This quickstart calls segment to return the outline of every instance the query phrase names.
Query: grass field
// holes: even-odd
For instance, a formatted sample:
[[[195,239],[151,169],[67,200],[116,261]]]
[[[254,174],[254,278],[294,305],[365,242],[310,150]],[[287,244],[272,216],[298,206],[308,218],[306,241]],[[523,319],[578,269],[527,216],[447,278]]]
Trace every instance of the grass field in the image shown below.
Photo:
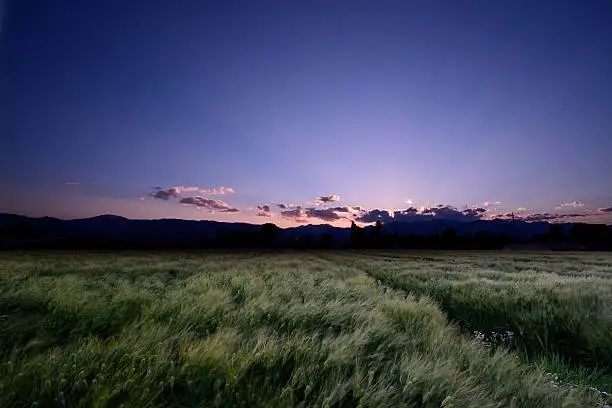
[[[609,403],[612,390],[612,254],[443,253],[433,252],[162,253],[0,253],[0,407],[191,407],[200,406],[291,407],[597,407]]]

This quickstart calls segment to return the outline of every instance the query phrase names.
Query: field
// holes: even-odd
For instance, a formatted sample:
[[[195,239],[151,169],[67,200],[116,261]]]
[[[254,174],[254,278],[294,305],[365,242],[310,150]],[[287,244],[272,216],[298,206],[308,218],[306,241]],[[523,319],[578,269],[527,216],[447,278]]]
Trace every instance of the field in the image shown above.
[[[612,255],[603,253],[556,254],[448,252],[319,252],[271,253],[110,253],[0,253],[0,407],[205,407],[224,406],[265,407],[600,407],[610,403],[612,388]]]

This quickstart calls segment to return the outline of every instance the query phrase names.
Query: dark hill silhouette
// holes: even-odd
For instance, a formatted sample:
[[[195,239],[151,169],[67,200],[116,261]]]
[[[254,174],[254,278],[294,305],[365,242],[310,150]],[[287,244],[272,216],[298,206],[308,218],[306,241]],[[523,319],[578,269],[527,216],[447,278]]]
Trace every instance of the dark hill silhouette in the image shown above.
[[[555,243],[555,248],[574,249],[582,248],[612,250],[612,228],[602,224],[584,224],[580,223],[552,224],[545,222],[533,222],[502,220],[480,220],[468,222],[448,220],[430,220],[405,223],[399,222],[363,227],[340,228],[327,225],[304,225],[283,229],[269,223],[264,225],[175,219],[135,220],[108,214],[90,218],[65,220],[50,217],[34,218],[12,214],[0,214],[0,248],[227,248],[257,248],[261,247],[318,248],[362,247],[367,248],[453,248],[459,249],[499,248],[518,243]]]

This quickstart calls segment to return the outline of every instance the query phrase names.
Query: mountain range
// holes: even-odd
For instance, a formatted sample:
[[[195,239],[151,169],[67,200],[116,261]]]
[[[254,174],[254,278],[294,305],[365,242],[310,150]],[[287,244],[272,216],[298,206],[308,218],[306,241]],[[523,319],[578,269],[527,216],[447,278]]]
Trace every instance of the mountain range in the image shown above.
[[[205,239],[214,239],[219,234],[234,232],[255,233],[261,230],[261,225],[245,223],[233,223],[201,220],[163,219],[148,220],[130,219],[114,215],[102,215],[90,218],[65,220],[50,217],[34,218],[20,215],[1,213],[0,218],[0,236],[12,235],[9,231],[22,231],[22,236],[50,239],[65,238],[75,239],[93,237],[144,244],[156,244],[190,242]],[[560,224],[551,224],[547,222],[532,222],[504,220],[481,220],[466,222],[447,220],[428,220],[412,222],[394,222],[381,226],[385,234],[410,235],[428,235],[440,233],[450,228],[454,229],[457,236],[469,236],[479,233],[510,236],[519,239],[530,239],[539,235],[548,233],[551,225],[558,225],[566,234],[575,224],[570,223]],[[344,242],[350,238],[351,228],[336,227],[325,224],[309,224],[279,230],[280,239],[289,240],[309,236],[316,238],[328,233],[336,241]],[[368,226],[366,230],[374,227]]]

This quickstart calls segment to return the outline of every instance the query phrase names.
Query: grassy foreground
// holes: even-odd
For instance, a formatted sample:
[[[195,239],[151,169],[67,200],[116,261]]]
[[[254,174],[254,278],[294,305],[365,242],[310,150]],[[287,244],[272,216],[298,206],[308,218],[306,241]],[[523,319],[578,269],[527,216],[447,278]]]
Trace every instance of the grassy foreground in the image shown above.
[[[485,254],[327,253],[268,254],[0,253],[0,407],[79,407],[188,407],[203,406],[286,407],[598,407],[603,398],[582,386],[577,388],[553,382],[547,372],[553,368],[580,383],[590,379],[603,385],[612,371],[612,259],[609,255],[558,257]],[[513,333],[497,341],[494,333]]]

